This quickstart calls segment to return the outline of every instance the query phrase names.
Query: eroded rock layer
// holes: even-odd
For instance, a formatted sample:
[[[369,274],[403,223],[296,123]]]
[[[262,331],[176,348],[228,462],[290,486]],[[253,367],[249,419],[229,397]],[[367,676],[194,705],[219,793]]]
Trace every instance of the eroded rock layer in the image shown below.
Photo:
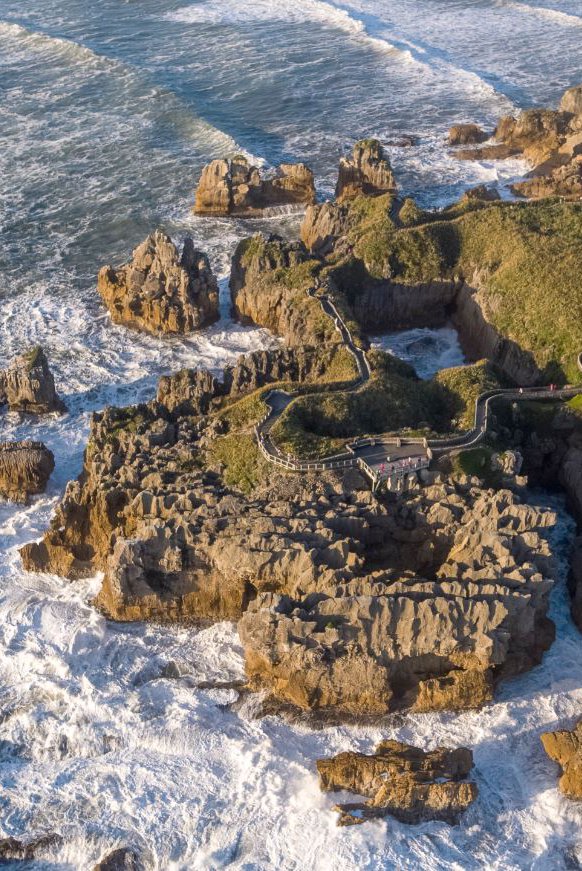
[[[46,356],[42,348],[38,346],[15,358],[8,368],[0,371],[0,404],[7,404],[11,411],[20,411],[32,414],[43,414],[53,412],[62,412],[66,409],[64,404],[57,394],[53,376],[50,370]]]
[[[44,492],[49,479],[54,469],[54,455],[43,443],[30,441],[18,442],[0,443],[0,495],[13,501],[26,502],[29,496]]]
[[[316,202],[314,179],[312,171],[305,164],[282,164],[272,177],[264,178],[257,166],[252,166],[243,155],[227,160],[214,160],[204,168],[198,185],[194,210],[196,214],[208,216],[251,216],[259,214],[266,208],[287,205],[307,205]]]
[[[154,334],[188,334],[216,321],[219,316],[218,286],[205,254],[195,249],[191,237],[186,238],[181,256],[171,239],[158,229],[145,239],[135,250],[130,262],[120,267],[105,266],[98,273],[98,290],[115,323]]]
[[[337,825],[351,825],[390,815],[402,822],[416,824],[432,820],[455,824],[478,795],[477,785],[466,780],[473,766],[472,752],[465,748],[452,749],[442,748],[426,752],[418,748],[393,740],[385,740],[378,745],[373,755],[351,752],[341,753],[334,757],[317,761],[321,789],[325,792],[346,790],[369,799],[364,803],[342,803],[333,808],[340,814]]]
[[[375,195],[396,191],[396,182],[387,156],[380,142],[374,139],[358,141],[353,150],[352,157],[340,159],[338,180],[336,188],[336,198],[338,202],[355,197],[361,194],[368,195]]]
[[[579,721],[572,730],[562,730],[544,733],[541,737],[541,741],[548,756],[559,765],[561,772],[559,780],[559,787],[562,793],[572,799],[582,799],[582,721]]]

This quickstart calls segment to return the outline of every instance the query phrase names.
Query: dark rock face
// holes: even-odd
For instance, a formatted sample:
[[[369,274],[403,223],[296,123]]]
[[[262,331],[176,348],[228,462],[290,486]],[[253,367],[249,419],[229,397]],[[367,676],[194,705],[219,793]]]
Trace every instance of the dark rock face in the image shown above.
[[[438,820],[454,825],[477,797],[477,785],[466,780],[473,766],[472,752],[465,748],[454,749],[442,748],[427,752],[394,740],[381,741],[373,755],[345,752],[331,758],[317,761],[321,789],[325,792],[346,790],[368,798],[365,803],[340,804],[334,808],[340,815],[337,825],[351,825],[391,815],[401,822],[415,824],[432,820]]]
[[[51,847],[58,846],[62,841],[62,837],[55,833],[27,840],[10,837],[0,839],[0,864],[4,864],[10,862],[19,862],[29,861],[39,857],[43,852]]]
[[[332,253],[338,240],[349,230],[349,212],[348,207],[329,202],[318,205],[308,206],[301,228],[301,239],[307,249],[321,257],[325,257]]]
[[[485,141],[489,138],[489,134],[484,131],[476,124],[467,123],[455,125],[449,129],[448,142],[449,146],[466,145],[472,145],[479,144]]]
[[[145,866],[140,856],[135,850],[128,848],[120,848],[113,851],[107,855],[94,867],[93,871],[145,871]]]
[[[10,443],[0,443],[0,495],[10,500],[18,502],[27,502],[29,496],[44,492],[49,479],[54,469],[54,455],[41,442],[23,441]]]
[[[186,238],[181,256],[171,239],[158,229],[134,250],[131,262],[120,267],[105,266],[99,271],[98,290],[115,323],[157,335],[165,333],[174,334],[187,334],[214,322],[219,318],[218,286],[205,254],[195,249],[191,238]]]
[[[305,164],[284,164],[279,167],[275,176],[271,178],[262,178],[258,168],[250,165],[246,158],[239,156],[231,160],[215,160],[204,168],[196,193],[195,213],[199,215],[212,216],[250,216],[259,214],[266,208],[285,205],[306,205],[315,203],[316,197],[313,173]]]
[[[19,411],[35,414],[41,414],[66,411],[65,406],[57,394],[53,376],[50,370],[46,356],[41,347],[36,347],[28,352],[16,358],[6,370],[0,371],[0,404],[7,404],[12,411]]]
[[[338,180],[336,188],[336,198],[337,202],[355,197],[362,194],[367,195],[375,195],[396,191],[397,185],[387,156],[380,142],[372,139],[359,141],[354,147],[352,157],[340,159]]]

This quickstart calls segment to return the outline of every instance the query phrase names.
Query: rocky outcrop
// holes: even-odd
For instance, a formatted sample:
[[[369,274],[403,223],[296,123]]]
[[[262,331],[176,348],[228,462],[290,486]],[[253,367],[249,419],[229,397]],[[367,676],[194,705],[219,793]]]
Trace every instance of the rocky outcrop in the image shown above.
[[[523,181],[515,183],[511,186],[511,190],[517,195],[530,199],[538,199],[546,197],[559,196],[568,199],[582,199],[582,141],[580,142],[581,153],[576,155],[571,162],[563,166],[558,166],[547,175],[539,175],[535,174]]]
[[[448,144],[451,146],[480,144],[490,138],[490,135],[484,131],[478,125],[469,123],[457,124],[450,128],[448,136]]]
[[[172,412],[197,415],[208,413],[220,398],[228,396],[235,397],[255,390],[267,384],[286,381],[303,382],[322,378],[334,358],[334,348],[321,350],[307,347],[296,347],[257,351],[240,357],[235,366],[225,368],[223,380],[218,379],[205,369],[183,370],[173,375],[162,377],[159,382],[157,400]]]
[[[453,281],[435,281],[412,285],[393,282],[376,280],[370,277],[360,285],[352,303],[354,314],[363,329],[373,334],[391,330],[406,329],[418,326],[439,326],[446,322],[455,303],[460,285]]]
[[[560,791],[569,798],[582,800],[582,720],[571,731],[565,730],[544,733],[541,737],[541,741],[548,756],[560,766],[561,774],[559,781]]]
[[[172,412],[157,402],[131,409],[111,409],[95,416],[81,479],[71,483],[44,539],[21,549],[25,568],[78,578],[104,571],[105,577],[96,603],[113,619],[238,619],[250,689],[266,691],[272,705],[312,711],[337,718],[376,716],[405,706],[417,710],[477,707],[491,698],[494,681],[536,663],[553,636],[546,612],[553,568],[543,529],[555,523],[555,515],[523,505],[510,491],[483,491],[476,482],[438,483],[404,494],[390,507],[375,500],[358,473],[291,476],[269,469],[270,481],[246,496],[223,483],[221,465],[212,460],[214,445],[229,428],[228,416],[197,418]]]
[[[315,203],[316,197],[313,173],[305,164],[282,164],[272,177],[263,178],[258,168],[251,165],[245,157],[238,156],[228,160],[214,160],[203,169],[200,181],[196,192],[195,214],[207,216],[253,216],[261,213],[264,209],[275,206],[292,205],[306,205]]]
[[[308,207],[300,230],[301,240],[309,251],[323,257],[328,256],[334,249],[338,240],[345,236],[350,226],[350,214],[347,206],[342,206],[332,202],[327,202],[322,204]]]
[[[582,85],[577,85],[567,90],[561,99],[559,106],[560,111],[573,114],[574,115],[582,115]]]
[[[62,843],[63,839],[58,833],[49,834],[31,838],[16,838],[12,837],[0,838],[0,864],[29,862],[36,859],[40,861],[42,854],[52,847],[57,847]],[[15,867],[11,864],[10,867]]]
[[[64,404],[57,394],[53,376],[50,370],[46,356],[42,348],[38,346],[16,358],[6,370],[0,370],[0,404],[7,404],[11,411],[20,411],[32,414],[43,414],[53,412],[62,412],[66,410]]]
[[[372,196],[386,193],[396,192],[397,187],[394,175],[388,158],[380,142],[374,139],[358,141],[354,147],[352,157],[340,159],[338,180],[335,193],[337,202],[353,198],[360,195]]]
[[[27,502],[29,497],[44,492],[49,479],[54,469],[54,457],[51,451],[40,442],[28,441],[0,443],[0,495],[12,501],[21,502]]]
[[[369,799],[364,803],[346,803],[337,805],[334,809],[340,814],[338,825],[361,824],[367,820],[381,818],[389,815],[404,823],[414,824],[436,820],[454,825],[477,797],[478,792],[476,784],[465,781],[474,765],[471,751],[465,748],[453,749],[443,748],[427,751],[393,740],[384,740],[378,745],[373,755],[344,751],[333,758],[317,760],[321,791],[348,791]]]
[[[337,344],[340,340],[331,320],[322,313],[320,302],[307,295],[307,289],[315,285],[314,276],[321,264],[311,258],[302,242],[288,242],[275,235],[266,236],[259,234],[240,243],[233,256],[230,283],[231,297],[235,316],[244,323],[259,324],[284,339],[289,346],[310,345],[316,347],[329,344]]]
[[[191,237],[186,237],[181,256],[171,239],[158,229],[146,238],[134,251],[130,262],[120,267],[106,266],[99,271],[97,288],[115,323],[156,335],[165,334],[188,334],[216,321],[219,316],[218,286],[205,254],[195,249]]]
[[[114,850],[101,859],[98,864],[94,866],[93,871],[146,871],[146,867],[139,853],[133,849],[125,847]]]

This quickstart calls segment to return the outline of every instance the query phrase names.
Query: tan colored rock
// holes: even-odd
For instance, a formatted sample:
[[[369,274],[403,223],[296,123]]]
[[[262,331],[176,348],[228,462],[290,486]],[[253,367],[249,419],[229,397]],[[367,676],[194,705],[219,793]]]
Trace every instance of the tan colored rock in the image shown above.
[[[561,772],[559,783],[560,791],[569,798],[580,800],[582,796],[582,721],[579,721],[572,731],[562,730],[542,734],[541,740],[547,755],[559,765]]]
[[[396,192],[397,186],[388,158],[380,142],[374,139],[360,141],[355,144],[352,157],[340,159],[338,180],[335,194],[338,203],[362,194],[371,196],[386,193]]]
[[[567,199],[578,200],[582,197],[582,155],[577,155],[571,162],[553,169],[548,175],[535,175],[523,181],[514,183],[510,188],[516,195],[531,199],[559,196]]]
[[[191,238],[187,236],[181,256],[171,239],[158,229],[149,236],[134,250],[131,262],[120,267],[106,266],[99,271],[97,288],[115,323],[156,335],[165,334],[187,334],[215,322],[219,316],[218,286],[205,254],[195,249]]]
[[[390,815],[402,822],[413,824],[434,820],[455,824],[478,795],[477,785],[465,780],[474,765],[471,751],[465,748],[455,749],[441,748],[427,752],[394,740],[380,742],[373,756],[348,751],[334,757],[316,761],[322,791],[347,791],[369,798],[365,803],[341,804],[334,808],[340,815],[338,825],[361,824],[367,820]]]
[[[449,146],[466,145],[475,145],[486,141],[491,136],[483,130],[478,125],[469,123],[455,125],[449,129],[448,142]]]
[[[258,168],[249,164],[248,160],[241,155],[229,160],[214,160],[203,169],[197,190],[194,210],[196,214],[206,216],[252,216],[260,214],[267,208],[275,206],[294,205],[306,205],[315,203],[316,197],[313,173],[305,164],[282,164],[273,177],[263,178]]]
[[[572,87],[565,92],[560,102],[559,108],[562,112],[571,113],[575,115],[579,115],[582,114],[582,85],[578,85],[573,87]]]
[[[6,370],[0,371],[0,404],[7,404],[12,411],[20,411],[33,414],[43,414],[53,412],[62,412],[66,410],[64,404],[56,392],[53,375],[50,370],[47,359],[42,347],[37,346],[14,360]]]
[[[21,502],[27,502],[29,496],[44,492],[49,479],[54,469],[54,455],[42,443],[30,441],[0,443],[0,495],[12,501]]]
[[[320,256],[325,257],[333,251],[336,243],[349,230],[349,213],[346,207],[331,202],[327,202],[320,205],[312,205],[307,208],[300,232],[301,239],[308,250]]]

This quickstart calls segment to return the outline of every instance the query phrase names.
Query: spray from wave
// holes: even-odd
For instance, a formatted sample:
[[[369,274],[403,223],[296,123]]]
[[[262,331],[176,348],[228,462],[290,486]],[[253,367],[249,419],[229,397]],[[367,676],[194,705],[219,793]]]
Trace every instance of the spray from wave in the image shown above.
[[[582,17],[559,10],[548,7],[538,6],[526,3],[519,0],[496,0],[496,6],[502,8],[507,8],[542,18],[564,26],[573,27],[582,27]]]

